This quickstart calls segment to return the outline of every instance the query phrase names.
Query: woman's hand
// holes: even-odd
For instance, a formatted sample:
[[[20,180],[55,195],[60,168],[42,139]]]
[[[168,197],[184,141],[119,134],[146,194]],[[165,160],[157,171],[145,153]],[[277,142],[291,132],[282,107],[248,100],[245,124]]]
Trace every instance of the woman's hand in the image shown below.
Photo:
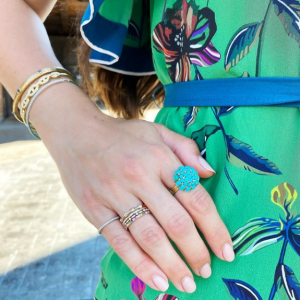
[[[111,218],[123,214],[133,207],[143,202],[147,205],[152,213],[136,219],[127,232],[118,220],[111,222],[101,232],[115,251],[133,272],[151,288],[166,291],[169,278],[180,291],[191,293],[196,289],[191,271],[172,246],[167,236],[174,241],[194,272],[205,277],[210,276],[210,257],[209,252],[196,229],[196,225],[204,235],[213,252],[221,259],[233,260],[234,254],[231,248],[232,242],[228,231],[220,217],[213,201],[201,184],[190,192],[178,191],[173,197],[168,189],[174,187],[173,174],[180,165],[189,165],[195,168],[201,177],[211,177],[213,173],[203,159],[197,159],[200,155],[197,144],[192,140],[170,130],[163,125],[140,120],[129,120],[114,118],[101,113],[95,106],[77,87],[66,83],[62,83],[45,91],[42,99],[38,99],[33,106],[31,113],[31,120],[57,164],[65,187],[71,197],[88,221],[98,228]],[[47,120],[43,117],[45,104],[48,100]],[[50,127],[49,120],[56,120]],[[224,249],[226,242],[231,246]]]

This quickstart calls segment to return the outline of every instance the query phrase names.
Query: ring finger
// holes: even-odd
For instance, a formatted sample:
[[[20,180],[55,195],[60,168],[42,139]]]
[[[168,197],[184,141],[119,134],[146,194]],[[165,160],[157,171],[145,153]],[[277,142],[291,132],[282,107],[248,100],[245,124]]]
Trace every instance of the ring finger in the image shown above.
[[[194,291],[196,288],[193,278],[193,274],[185,263],[173,247],[165,232],[157,222],[152,214],[147,214],[142,217],[137,219],[130,225],[129,230],[132,236],[138,244],[154,261],[162,270],[172,282],[177,289],[181,291],[190,293]],[[128,199],[132,198],[131,204],[127,205],[123,202],[116,207],[113,208],[121,217],[132,208],[142,203],[138,198],[133,199],[133,196],[128,195],[124,197]]]

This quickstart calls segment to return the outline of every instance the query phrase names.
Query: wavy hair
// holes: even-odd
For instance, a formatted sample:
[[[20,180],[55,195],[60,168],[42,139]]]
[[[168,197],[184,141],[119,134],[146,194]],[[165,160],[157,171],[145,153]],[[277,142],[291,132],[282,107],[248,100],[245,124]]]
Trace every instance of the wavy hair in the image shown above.
[[[132,119],[144,117],[144,111],[154,105],[152,97],[153,90],[161,84],[161,83],[156,74],[143,76],[127,75],[102,68],[100,64],[89,63],[89,57],[91,52],[91,48],[86,43],[81,36],[80,31],[80,20],[77,24],[77,37],[78,39],[77,54],[79,75],[82,77],[82,89],[92,98],[100,99],[108,110],[120,117],[127,119]],[[164,95],[164,89],[159,89],[155,94],[155,99],[156,103],[161,105],[163,103]],[[81,19],[82,14],[78,14],[78,20]]]

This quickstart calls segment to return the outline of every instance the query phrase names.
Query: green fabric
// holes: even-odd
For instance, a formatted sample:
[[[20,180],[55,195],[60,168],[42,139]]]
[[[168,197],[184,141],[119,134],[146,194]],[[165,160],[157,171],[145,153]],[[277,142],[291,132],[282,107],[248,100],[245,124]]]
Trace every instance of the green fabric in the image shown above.
[[[244,107],[237,109],[230,114],[221,118],[226,133],[250,145],[255,152],[274,163],[282,174],[278,175],[273,174],[265,175],[246,170],[240,165],[236,166],[226,161],[226,148],[222,132],[218,131],[209,137],[206,144],[206,160],[216,171],[216,175],[207,179],[201,179],[200,182],[210,194],[222,219],[233,237],[235,231],[246,225],[253,218],[269,218],[279,221],[279,216],[285,221],[285,211],[271,200],[271,193],[274,188],[286,181],[300,193],[300,165],[299,160],[300,142],[299,109],[293,108]],[[182,293],[176,289],[169,280],[170,286],[166,293],[175,296],[180,300],[197,299],[216,299],[221,300],[232,299],[223,279],[239,280],[247,283],[257,290],[263,299],[268,299],[273,284],[276,268],[283,245],[283,239],[246,256],[237,254],[233,263],[220,260],[210,249],[212,274],[207,280],[193,274],[198,289],[192,294]],[[107,285],[100,281],[95,294],[98,299],[136,299],[131,287],[131,281],[136,277],[114,251],[111,247],[102,260],[101,266]],[[156,118],[155,122],[160,123],[177,132],[190,138],[205,126],[210,125],[219,126],[211,108],[201,107],[196,120],[185,132],[182,120],[188,111],[187,107],[161,109]],[[284,263],[294,271],[296,276],[300,281],[300,256],[289,243],[284,258]],[[147,286],[143,297],[148,300],[155,299],[160,293]],[[238,196],[234,191],[224,171],[225,165],[232,180],[238,191]],[[300,194],[296,199],[292,208],[297,208],[297,214],[300,218]],[[243,250],[251,249],[249,244],[245,244]],[[253,231],[252,236],[255,242],[254,234],[258,231]],[[299,221],[298,223],[298,241],[299,237]],[[175,249],[179,252],[178,248],[172,243]],[[198,143],[203,143],[203,137]],[[274,299],[280,299],[277,295]],[[201,237],[205,240],[200,232]]]
[[[166,294],[174,296],[173,298],[146,286],[143,294],[139,299],[132,288],[131,283],[138,280],[134,274],[110,247],[101,261],[102,272],[95,293],[95,298],[99,300],[134,299],[145,300],[166,299],[178,299],[182,300],[195,299],[215,300],[236,299],[300,299],[300,120],[300,112],[298,108],[256,106],[228,109],[216,107],[167,107],[160,110],[154,122],[163,124],[170,129],[196,141],[202,154],[216,172],[214,177],[199,180],[210,194],[222,219],[230,232],[235,247],[236,257],[233,262],[221,261],[210,249],[212,272],[211,277],[204,279],[194,274],[197,289],[193,294],[183,293],[176,289],[171,282]],[[163,84],[180,81],[185,78],[189,80],[247,76],[299,76],[299,56],[298,34],[292,22],[291,15],[279,5],[283,3],[292,10],[300,12],[299,1],[290,0],[282,1],[253,0],[191,1],[167,1],[163,19],[164,0],[150,0],[151,40],[153,50],[153,57],[157,74]],[[206,61],[208,65],[204,67],[197,66],[205,53],[204,48],[198,48],[201,53],[197,59],[192,50],[187,54],[167,58],[166,53],[170,54],[167,43],[161,43],[164,37],[162,32],[168,33],[176,12],[182,12],[185,8],[189,15],[206,16],[209,24],[206,28],[203,19],[194,25],[205,30],[205,36],[197,36],[184,41],[193,45],[202,44],[218,51],[220,58],[215,55]],[[236,33],[248,31],[249,35],[244,35],[238,47],[228,49]],[[277,292],[269,298],[272,288],[279,282]],[[185,261],[175,244],[171,241],[173,246]],[[156,43],[153,37],[156,29],[157,35]],[[212,28],[215,16],[216,29]],[[179,19],[187,16],[179,13]],[[192,24],[192,18],[184,24]],[[264,20],[264,28],[259,28]],[[202,9],[208,5],[210,10]],[[173,50],[178,51],[175,44]]]
[[[128,17],[132,14],[133,4],[134,0],[131,0],[127,1],[127,5],[123,5],[122,10],[118,9],[114,9],[120,5],[120,1],[118,0],[111,0],[109,1],[104,1],[100,7],[98,11],[100,15],[112,22],[120,23],[127,27],[128,25]]]

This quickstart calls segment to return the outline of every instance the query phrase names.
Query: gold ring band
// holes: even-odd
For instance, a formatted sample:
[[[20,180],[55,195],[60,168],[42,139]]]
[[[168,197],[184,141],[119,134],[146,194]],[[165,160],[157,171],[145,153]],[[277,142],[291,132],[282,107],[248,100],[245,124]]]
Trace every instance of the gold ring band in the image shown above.
[[[125,230],[128,230],[128,227],[137,219],[147,214],[151,213],[150,209],[144,204],[140,204],[137,206],[132,208],[121,217],[123,218],[120,218],[120,221]]]
[[[173,188],[169,189],[169,191],[173,196],[179,189],[179,188],[176,184]]]

